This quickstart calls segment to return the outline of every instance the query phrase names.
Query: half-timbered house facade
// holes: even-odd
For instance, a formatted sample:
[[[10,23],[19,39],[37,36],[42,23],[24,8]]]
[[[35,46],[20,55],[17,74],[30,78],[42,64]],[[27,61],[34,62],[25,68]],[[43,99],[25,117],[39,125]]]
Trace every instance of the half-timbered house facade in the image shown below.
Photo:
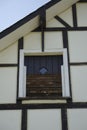
[[[0,130],[87,130],[87,0],[52,0],[40,8],[35,11],[5,30],[0,33]]]

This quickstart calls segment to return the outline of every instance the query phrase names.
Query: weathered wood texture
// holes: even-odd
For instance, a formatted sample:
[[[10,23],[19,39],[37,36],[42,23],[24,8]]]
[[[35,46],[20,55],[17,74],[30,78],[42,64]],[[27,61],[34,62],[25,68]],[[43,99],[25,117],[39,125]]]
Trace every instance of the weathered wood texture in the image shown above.
[[[48,74],[40,75],[42,74],[38,74],[34,75],[28,75],[27,78],[27,96],[31,98],[37,98],[35,99],[42,98],[48,98],[52,97],[51,98],[53,97],[58,98],[56,97],[62,96],[62,92],[61,81],[61,75],[59,74]]]

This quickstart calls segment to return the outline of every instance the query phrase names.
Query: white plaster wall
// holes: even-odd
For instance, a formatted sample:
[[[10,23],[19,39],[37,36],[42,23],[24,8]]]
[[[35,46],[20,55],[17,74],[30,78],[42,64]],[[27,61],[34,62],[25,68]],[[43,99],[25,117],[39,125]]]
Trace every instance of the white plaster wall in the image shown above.
[[[71,26],[73,27],[73,21],[72,12],[72,8],[70,8],[66,10],[57,16],[59,16],[61,18],[67,23]]]
[[[0,104],[7,103],[16,103],[16,95],[17,91],[16,93],[17,85],[17,68],[15,67],[11,68],[13,67],[6,67],[8,68],[4,67],[0,67]]]
[[[87,102],[87,66],[72,66],[70,67],[71,75],[71,79],[72,89],[72,93],[73,101],[76,102]]]
[[[87,62],[87,31],[73,31],[71,32],[72,31],[68,32],[68,36],[69,46],[70,62]]]
[[[27,124],[28,122],[27,130],[61,130],[61,110],[59,109],[55,109],[53,110],[49,109],[51,110],[47,109],[43,110],[38,109],[40,110],[28,110],[28,120]]]
[[[46,23],[46,27],[66,27],[59,22],[59,21],[54,18],[52,19]]]
[[[76,7],[77,7],[77,18],[78,26],[87,26],[87,3],[78,3]]]
[[[51,51],[55,50],[54,51],[58,49],[63,48],[63,43],[62,36],[62,32],[45,32],[45,40],[44,38],[45,46],[45,51],[49,50],[53,50]]]
[[[87,109],[68,109],[68,126],[69,130],[87,130]]]
[[[31,33],[25,36],[24,39],[24,49],[26,50],[35,51],[35,50],[40,52],[41,50],[41,33],[39,32],[31,32]]]
[[[0,51],[0,63],[4,64],[5,63],[17,63],[17,59],[18,51],[17,53],[18,46],[17,42],[15,43],[14,43],[9,46],[3,50]]]
[[[0,113],[0,130],[21,130],[21,111],[19,110],[1,110]]]

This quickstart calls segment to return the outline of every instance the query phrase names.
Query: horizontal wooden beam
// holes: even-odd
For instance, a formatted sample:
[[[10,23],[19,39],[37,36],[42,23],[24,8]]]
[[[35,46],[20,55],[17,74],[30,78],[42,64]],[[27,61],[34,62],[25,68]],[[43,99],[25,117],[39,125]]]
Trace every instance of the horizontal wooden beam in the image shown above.
[[[0,67],[17,67],[19,65],[17,64],[0,64]]]
[[[79,2],[84,3],[82,2],[87,2],[87,0],[80,0]]]
[[[61,27],[56,27],[46,28],[43,30],[47,32],[58,31],[87,31],[87,26],[83,27],[73,27],[69,28]],[[39,28],[33,31],[34,32],[41,32],[41,30]]]
[[[80,66],[87,65],[87,62],[75,62],[73,63],[69,63],[70,65],[75,66]]]
[[[44,104],[0,104],[0,110],[15,110],[30,109],[53,109],[58,108],[63,109],[61,108],[70,109],[77,109],[78,107],[78,109],[82,108],[83,109],[87,108],[87,102],[77,102],[75,103],[55,103],[57,104],[53,103],[55,104],[52,103],[48,104],[50,103],[46,104],[48,103]]]

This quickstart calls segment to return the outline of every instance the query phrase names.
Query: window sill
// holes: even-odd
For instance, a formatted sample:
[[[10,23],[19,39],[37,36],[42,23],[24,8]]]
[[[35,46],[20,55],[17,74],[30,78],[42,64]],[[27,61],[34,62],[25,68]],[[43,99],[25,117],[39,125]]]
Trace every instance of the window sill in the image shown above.
[[[71,99],[71,97],[60,97],[56,98],[52,99],[54,98],[46,99],[31,99],[28,97],[24,97],[26,98],[18,98],[18,101],[22,103],[23,104],[33,104],[31,105],[35,104],[33,105],[37,104],[35,105],[40,105],[49,104],[47,105],[56,104],[66,104],[68,99]]]

